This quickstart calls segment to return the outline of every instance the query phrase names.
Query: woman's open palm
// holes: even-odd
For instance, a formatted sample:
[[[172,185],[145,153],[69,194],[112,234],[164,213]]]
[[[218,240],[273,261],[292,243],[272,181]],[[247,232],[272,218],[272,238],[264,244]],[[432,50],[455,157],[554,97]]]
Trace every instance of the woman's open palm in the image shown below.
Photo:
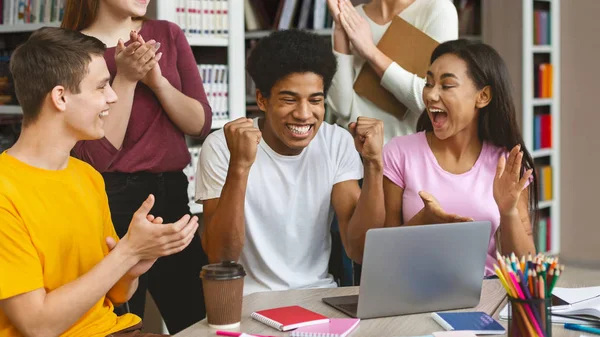
[[[523,153],[520,149],[520,145],[516,145],[511,151],[507,160],[503,154],[499,159],[493,185],[493,195],[501,214],[509,214],[517,211],[517,206],[520,196],[532,174],[532,169],[527,170],[520,178],[520,173],[522,169],[522,165]]]

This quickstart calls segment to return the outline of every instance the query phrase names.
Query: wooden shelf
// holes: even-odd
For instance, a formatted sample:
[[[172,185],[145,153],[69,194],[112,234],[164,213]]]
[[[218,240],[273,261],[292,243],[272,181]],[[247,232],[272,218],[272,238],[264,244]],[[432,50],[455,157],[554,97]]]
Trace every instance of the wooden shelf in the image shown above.
[[[554,154],[554,150],[551,148],[544,148],[546,149],[541,149],[535,150],[532,152],[532,156],[534,159],[539,158],[551,156]]]
[[[187,39],[190,46],[195,46],[218,47],[227,47],[229,43],[229,37],[212,37],[188,35]]]
[[[267,36],[273,32],[275,31],[273,30],[260,30],[256,31],[249,31],[245,32],[245,38],[248,39],[259,39]],[[326,36],[330,36],[332,34],[332,30],[331,28],[327,28],[325,29],[311,30],[307,30],[314,33],[318,35]]]
[[[28,32],[32,32],[40,28],[48,26],[53,27],[59,27],[61,22],[52,22],[50,23],[29,23],[9,25],[3,25],[5,24],[0,25],[0,33],[13,33]]]
[[[22,110],[21,110],[20,106],[14,105],[0,105],[0,115],[3,114],[14,115],[18,115],[22,114]]]
[[[553,99],[551,98],[534,98],[532,101],[533,106],[539,106],[552,105],[553,103]]]

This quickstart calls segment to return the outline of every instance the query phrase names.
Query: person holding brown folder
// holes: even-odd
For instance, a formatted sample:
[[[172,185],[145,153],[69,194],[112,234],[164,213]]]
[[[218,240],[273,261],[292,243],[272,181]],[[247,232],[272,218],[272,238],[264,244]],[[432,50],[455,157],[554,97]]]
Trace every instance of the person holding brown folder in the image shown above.
[[[414,133],[418,117],[425,107],[422,98],[422,93],[425,82],[424,74],[431,51],[439,42],[458,39],[458,19],[456,9],[450,0],[372,0],[366,4],[353,7],[349,0],[328,0],[329,9],[334,19],[333,40],[333,49],[338,62],[338,69],[334,77],[327,101],[337,119],[337,123],[345,127],[359,116],[373,117],[383,121],[385,126],[384,142],[395,136]],[[421,61],[419,66],[411,67],[408,63]],[[394,56],[390,53],[386,54],[385,50],[395,51]],[[412,29],[425,34],[415,35]]]

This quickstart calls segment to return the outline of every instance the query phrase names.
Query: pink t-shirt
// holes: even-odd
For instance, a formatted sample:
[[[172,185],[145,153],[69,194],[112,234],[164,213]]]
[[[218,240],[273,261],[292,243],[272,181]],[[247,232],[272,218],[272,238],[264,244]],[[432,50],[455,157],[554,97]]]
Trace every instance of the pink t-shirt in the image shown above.
[[[425,206],[417,192],[422,191],[427,191],[435,197],[446,212],[470,217],[477,221],[490,221],[492,225],[492,231],[489,243],[485,269],[485,276],[494,275],[493,265],[495,261],[496,251],[495,235],[500,223],[500,213],[493,197],[493,183],[499,157],[507,152],[503,149],[486,142],[484,142],[480,155],[473,167],[467,172],[460,174],[452,174],[441,168],[429,146],[424,132],[394,138],[385,145],[383,152],[384,168],[384,175],[394,183],[404,189],[402,209],[403,223],[407,222]]]

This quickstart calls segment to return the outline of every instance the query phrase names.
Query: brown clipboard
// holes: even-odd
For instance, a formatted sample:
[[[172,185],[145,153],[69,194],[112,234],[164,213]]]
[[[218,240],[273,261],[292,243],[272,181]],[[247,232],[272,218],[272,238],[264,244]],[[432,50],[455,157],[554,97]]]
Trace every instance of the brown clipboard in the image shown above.
[[[428,68],[431,55],[433,50],[440,44],[429,36],[400,17],[396,16],[393,20],[377,45],[378,49],[390,58],[404,69],[423,78],[425,77]],[[354,83],[354,89],[357,94],[369,100],[381,109],[395,116],[400,119],[404,118],[408,108],[402,103],[392,94],[380,84],[381,80],[367,61],[366,61]]]

